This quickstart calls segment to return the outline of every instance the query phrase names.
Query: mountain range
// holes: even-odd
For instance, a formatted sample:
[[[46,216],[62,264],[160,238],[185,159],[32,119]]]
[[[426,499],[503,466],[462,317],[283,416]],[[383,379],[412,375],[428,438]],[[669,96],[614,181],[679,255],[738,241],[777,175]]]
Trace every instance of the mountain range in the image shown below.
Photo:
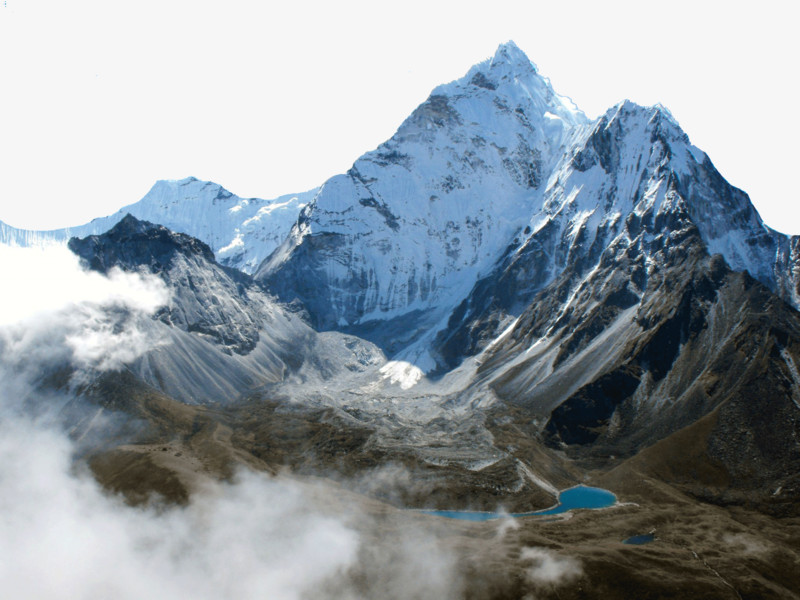
[[[800,238],[775,232],[764,224],[745,193],[729,184],[664,107],[621,102],[593,121],[559,93],[511,41],[459,79],[436,88],[390,139],[314,190],[269,200],[239,198],[216,184],[190,179],[158,182],[141,201],[78,228],[25,232],[0,223],[0,242],[21,247],[65,242],[89,270],[105,274],[118,270],[157,277],[169,291],[169,300],[142,326],[161,343],[119,369],[82,382],[66,418],[85,436],[97,411],[114,410],[137,418],[123,441],[115,431],[84,456],[101,483],[137,502],[153,491],[180,503],[191,496],[198,471],[225,478],[236,463],[271,472],[286,468],[297,474],[362,476],[376,469],[400,467],[414,485],[374,484],[367,494],[403,507],[529,510],[552,505],[559,490],[589,480],[637,504],[699,506],[734,512],[754,536],[765,518],[794,526],[800,514]],[[789,571],[770,575],[756,559],[726,579],[710,566],[689,578],[706,597],[749,597],[790,597],[800,583]],[[602,564],[647,580],[641,590],[667,585],[658,575],[633,575],[648,558],[625,557]],[[660,574],[685,572],[684,560],[663,555]],[[38,385],[63,389],[71,379],[44,374]],[[782,546],[796,560],[800,551],[796,536]],[[176,452],[161,456],[142,450],[166,444]],[[677,579],[669,593],[686,593]],[[599,565],[586,576],[603,578]],[[609,586],[606,597],[624,597]]]

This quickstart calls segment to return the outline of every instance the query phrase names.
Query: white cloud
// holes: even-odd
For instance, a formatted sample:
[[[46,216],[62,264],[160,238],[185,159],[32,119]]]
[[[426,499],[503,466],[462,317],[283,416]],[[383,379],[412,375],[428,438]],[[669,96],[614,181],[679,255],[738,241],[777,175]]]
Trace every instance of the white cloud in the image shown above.
[[[64,435],[18,416],[1,420],[0,431],[0,596],[9,598],[72,599],[107,597],[123,600],[192,598],[222,600],[326,598],[348,600],[366,597],[406,600],[425,597],[454,599],[462,596],[456,556],[436,536],[408,523],[387,533],[383,521],[359,510],[357,505],[330,501],[342,493],[322,482],[311,484],[244,471],[231,483],[216,483],[193,495],[188,507],[132,507],[103,491],[87,473],[72,466],[72,445]]]
[[[526,569],[526,577],[532,584],[543,584],[551,586],[556,586],[570,581],[578,577],[582,574],[581,562],[574,558],[561,555],[545,548],[534,547],[522,548],[520,561],[532,563]]]
[[[64,437],[18,421],[0,426],[0,593],[6,598],[154,598],[240,599],[259,598],[296,599],[320,587],[325,579],[337,576],[354,564],[359,542],[358,534],[340,518],[322,513],[297,484],[244,473],[234,485],[220,484],[196,496],[188,507],[163,510],[132,508],[104,494],[90,477],[71,473],[70,446]]]
[[[186,507],[132,507],[101,489],[84,467],[74,463],[76,447],[53,418],[67,402],[82,402],[68,392],[43,391],[41,379],[62,366],[85,372],[116,368],[152,347],[150,313],[168,299],[163,285],[155,277],[117,272],[108,277],[86,271],[61,248],[23,250],[0,248],[0,278],[6,285],[0,308],[0,505],[0,597],[50,599],[117,598],[121,600],[191,598],[221,600],[329,598],[348,600],[366,596],[409,600],[429,594],[445,599],[458,597],[459,583],[455,558],[433,535],[412,526],[395,529],[390,539],[384,539],[382,522],[359,510],[353,503],[330,503],[338,491],[328,483],[311,484],[244,471],[231,483],[213,483],[193,495]],[[382,478],[389,487],[390,470]]]
[[[5,289],[0,306],[0,354],[4,364],[18,374],[26,372],[33,374],[44,366],[66,363],[80,370],[106,371],[119,368],[158,344],[150,325],[150,314],[168,301],[169,295],[163,282],[155,276],[114,270],[107,276],[82,268],[77,257],[62,245],[43,248],[17,248],[0,246],[0,277]]]
[[[732,534],[727,532],[723,537],[723,541],[725,545],[740,552],[745,555],[762,555],[770,552],[770,548],[763,542],[751,536],[741,533]]]
[[[146,277],[139,274],[114,270],[107,276],[82,268],[78,257],[65,247],[58,245],[45,248],[22,248],[0,245],[0,279],[3,283],[4,291],[1,298],[0,326],[29,321],[46,313],[53,313],[88,304],[105,307],[112,306],[123,306],[136,311],[150,313],[166,302],[168,297],[164,284],[157,277]]]
[[[497,523],[497,531],[496,535],[498,539],[504,539],[511,531],[517,531],[520,527],[519,521],[504,511],[502,516]]]

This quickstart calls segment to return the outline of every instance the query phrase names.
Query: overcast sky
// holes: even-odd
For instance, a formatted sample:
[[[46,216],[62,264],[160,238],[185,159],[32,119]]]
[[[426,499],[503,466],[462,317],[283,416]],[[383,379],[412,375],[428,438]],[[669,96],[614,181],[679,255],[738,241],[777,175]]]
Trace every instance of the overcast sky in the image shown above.
[[[17,227],[52,228],[80,224],[140,199],[157,179],[179,179],[190,175],[219,182],[237,195],[269,198],[309,189],[346,170],[359,155],[383,142],[436,85],[462,76],[471,65],[491,56],[499,43],[513,39],[561,94],[568,95],[592,118],[624,98],[646,105],[660,102],[669,108],[695,144],[707,152],[725,178],[748,193],[768,225],[787,233],[800,233],[800,200],[795,182],[800,124],[794,112],[800,104],[798,2],[763,0],[756,2],[492,1],[317,2],[179,1],[0,0],[0,219]]]

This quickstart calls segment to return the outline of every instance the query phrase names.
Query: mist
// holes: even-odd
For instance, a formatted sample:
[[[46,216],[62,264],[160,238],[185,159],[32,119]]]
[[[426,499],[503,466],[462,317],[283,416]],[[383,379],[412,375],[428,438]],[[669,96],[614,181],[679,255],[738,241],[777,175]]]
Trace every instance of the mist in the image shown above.
[[[155,496],[145,506],[133,506],[102,488],[76,456],[76,444],[65,431],[69,424],[52,417],[67,403],[80,403],[79,385],[104,372],[117,370],[159,344],[146,327],[156,309],[170,300],[164,284],[155,276],[114,271],[108,277],[88,271],[64,248],[35,249],[0,248],[0,276],[6,284],[0,320],[0,596],[12,598],[238,598],[414,598],[422,595],[448,599],[462,596],[456,558],[431,534],[416,527],[390,528],[363,509],[336,484],[239,470],[230,482],[209,481],[183,506],[167,505]],[[60,368],[70,374],[67,385],[48,385],[48,374]]]
[[[34,379],[50,369],[62,366],[70,367],[76,380],[89,376],[91,372],[117,370],[159,343],[145,326],[153,312],[170,301],[168,291],[161,279],[152,275],[124,272],[116,268],[107,276],[82,268],[78,258],[62,245],[43,248],[20,248],[0,246],[0,278],[6,289],[0,300],[0,373],[10,371],[16,380],[23,376],[30,385],[36,385]]]
[[[521,555],[521,561],[529,563],[526,573],[527,579],[534,584],[556,587],[579,577],[582,573],[581,563],[576,559],[568,556],[564,556],[546,548],[536,547],[522,548]]]

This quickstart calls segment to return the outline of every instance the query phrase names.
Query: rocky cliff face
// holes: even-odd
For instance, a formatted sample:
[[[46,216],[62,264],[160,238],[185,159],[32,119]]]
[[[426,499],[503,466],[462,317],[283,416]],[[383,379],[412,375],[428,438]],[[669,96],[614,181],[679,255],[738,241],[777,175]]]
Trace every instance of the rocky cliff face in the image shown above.
[[[764,226],[745,194],[726,183],[704,153],[693,147],[667,111],[661,107],[647,108],[624,102],[604,115],[563,158],[549,180],[544,201],[518,242],[513,244],[491,272],[480,281],[452,315],[447,329],[438,336],[437,347],[443,362],[451,366],[482,348],[520,313],[542,291],[549,288],[547,304],[554,312],[546,317],[555,319],[568,308],[571,292],[599,269],[614,265],[615,277],[629,279],[622,292],[632,303],[646,284],[649,272],[663,263],[665,247],[676,245],[691,231],[698,246],[710,254],[718,254],[733,270],[746,271],[793,304],[796,276],[791,266],[791,240]]]
[[[382,360],[382,354],[370,345],[348,339],[322,340],[299,316],[278,305],[249,275],[217,263],[211,249],[201,241],[128,215],[105,234],[71,239],[68,246],[92,269],[104,274],[114,269],[146,272],[161,278],[169,292],[169,301],[155,315],[149,327],[160,343],[129,368],[146,383],[182,401],[192,403],[229,402],[256,388],[281,382],[291,374],[302,372],[304,377],[327,377],[341,371],[358,371]]]
[[[205,243],[184,234],[175,233],[162,226],[139,220],[129,214],[105,234],[82,239],[74,238],[69,242],[69,248],[83,259],[91,269],[106,274],[113,268],[128,270],[144,270],[162,278],[170,291],[169,304],[158,313],[158,318],[166,324],[206,337],[227,352],[246,354],[255,347],[259,339],[259,331],[269,309],[265,296],[245,274],[231,269],[227,269],[216,263],[213,252]]]

